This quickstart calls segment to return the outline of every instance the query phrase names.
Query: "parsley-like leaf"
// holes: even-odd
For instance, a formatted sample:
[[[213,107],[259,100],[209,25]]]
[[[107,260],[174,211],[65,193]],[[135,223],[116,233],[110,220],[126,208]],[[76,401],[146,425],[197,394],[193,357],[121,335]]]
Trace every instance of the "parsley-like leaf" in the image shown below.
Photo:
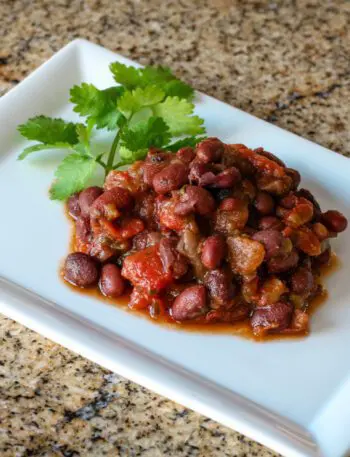
[[[170,132],[175,136],[184,135],[182,134],[195,135],[205,133],[205,129],[203,125],[204,120],[193,114],[194,108],[194,104],[189,102],[184,99],[181,99],[177,97],[167,97],[163,102],[153,107],[154,114],[164,119],[170,129]]]
[[[96,162],[93,158],[75,153],[72,153],[64,158],[56,170],[55,175],[55,180],[50,189],[50,198],[54,200],[64,200],[74,193],[83,189],[92,175],[96,166]]]
[[[24,124],[19,125],[18,128],[19,132],[26,138],[30,140],[35,140],[47,144],[64,143],[68,143],[72,145],[78,143],[78,137],[76,131],[76,124],[69,122],[65,122],[64,120],[57,118],[52,118],[41,115],[30,119]]]
[[[165,95],[164,91],[160,88],[156,86],[149,86],[143,89],[139,88],[135,89],[131,91],[127,91],[122,95],[118,101],[117,105],[120,112],[127,118],[128,118],[134,113],[144,108],[155,105],[159,103],[163,100]]]
[[[144,88],[150,85],[155,85],[163,90],[166,95],[171,96],[177,96],[180,98],[192,99],[194,93],[193,88],[175,77],[169,68],[158,66],[159,67],[147,66],[139,69],[116,62],[110,65],[110,69],[113,74],[115,80],[129,89]]]
[[[124,129],[121,135],[121,140],[124,147],[131,151],[137,151],[141,149],[146,149],[152,146],[156,147],[160,147],[168,142],[171,137],[168,126],[161,118],[152,116],[146,121],[141,121],[128,128]]]
[[[198,143],[206,138],[205,136],[198,137],[194,136],[189,136],[191,137],[186,137],[175,142],[162,147],[164,148],[163,149],[174,152],[176,152],[180,149],[184,147],[195,147]]]
[[[117,101],[124,91],[123,87],[112,87],[102,90],[97,89],[93,84],[82,83],[81,86],[74,86],[70,91],[71,96],[70,101],[75,104],[74,111],[78,113],[82,116],[88,116],[88,119],[94,123],[97,128],[106,128],[113,131],[117,126],[121,114],[117,108]]]

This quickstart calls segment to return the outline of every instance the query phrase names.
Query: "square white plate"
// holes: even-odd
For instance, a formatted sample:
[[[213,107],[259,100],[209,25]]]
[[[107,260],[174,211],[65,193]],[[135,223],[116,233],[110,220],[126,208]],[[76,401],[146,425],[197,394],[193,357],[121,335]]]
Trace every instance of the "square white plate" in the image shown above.
[[[92,298],[72,292],[59,278],[58,267],[68,248],[70,228],[61,205],[50,201],[47,194],[53,171],[53,162],[47,159],[48,152],[24,162],[15,160],[24,143],[15,129],[18,124],[35,115],[44,114],[76,119],[68,102],[70,86],[86,81],[103,88],[114,83],[107,67],[111,61],[132,62],[107,50],[83,40],[76,40],[63,49],[0,100],[0,189],[2,213],[0,232],[0,311],[49,338],[118,373],[241,432],[288,456],[342,456],[350,449],[350,298],[349,283],[350,261],[350,241],[349,232],[335,240],[333,245],[341,260],[343,266],[327,280],[330,298],[312,319],[312,332],[309,338],[301,340],[278,341],[262,344],[232,336],[189,333],[169,330]],[[316,193],[324,208],[337,208],[350,218],[350,160],[207,96],[198,94],[197,111],[204,118],[209,134],[230,142],[244,143],[251,147],[263,146],[278,155],[291,166],[301,171],[304,185]]]

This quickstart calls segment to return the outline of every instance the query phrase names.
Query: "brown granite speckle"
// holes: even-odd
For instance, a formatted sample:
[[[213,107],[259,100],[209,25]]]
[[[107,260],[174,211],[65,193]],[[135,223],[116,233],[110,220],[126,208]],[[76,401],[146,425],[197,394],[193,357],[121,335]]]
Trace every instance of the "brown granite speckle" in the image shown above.
[[[350,108],[347,102],[350,94],[350,3],[339,0],[324,2],[313,0],[282,1],[188,0],[117,0],[113,2],[106,0],[14,0],[0,2],[1,27],[0,72],[0,95],[6,92],[60,48],[74,38],[83,37],[146,64],[166,64],[196,88],[345,155],[350,156]],[[5,457],[81,457],[86,456],[141,457],[264,457],[277,455],[241,435],[107,371],[5,318],[0,318],[0,456]]]

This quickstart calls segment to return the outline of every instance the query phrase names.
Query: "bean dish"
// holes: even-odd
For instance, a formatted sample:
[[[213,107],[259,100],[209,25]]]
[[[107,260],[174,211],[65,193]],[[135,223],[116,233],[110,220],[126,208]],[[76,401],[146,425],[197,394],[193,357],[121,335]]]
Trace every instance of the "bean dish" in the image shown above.
[[[331,257],[330,240],[346,229],[348,220],[337,210],[323,211],[311,192],[299,186],[300,178],[298,171],[287,167],[279,158],[261,148],[253,150],[241,144],[225,144],[216,138],[206,138],[194,148],[186,147],[174,153],[151,148],[145,160],[136,162],[125,171],[112,170],[107,176],[103,187],[88,187],[68,200],[68,212],[75,224],[73,252],[67,256],[63,269],[64,280],[79,288],[97,288],[105,297],[116,298],[130,291],[128,305],[131,310],[142,310],[154,319],[166,319],[179,324],[190,323],[212,326],[223,323],[232,325],[240,321],[248,322],[254,336],[261,340],[271,334],[288,335],[309,333],[309,305],[322,291],[320,268],[328,263]]]

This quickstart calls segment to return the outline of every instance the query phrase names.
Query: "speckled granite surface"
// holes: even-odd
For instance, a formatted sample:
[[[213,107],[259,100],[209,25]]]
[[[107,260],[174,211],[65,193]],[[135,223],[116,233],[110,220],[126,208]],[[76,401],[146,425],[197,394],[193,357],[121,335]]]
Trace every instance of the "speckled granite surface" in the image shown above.
[[[4,93],[65,44],[76,37],[84,37],[143,63],[156,63],[170,65],[176,73],[197,88],[249,112],[350,157],[350,107],[348,102],[350,93],[350,3],[345,1],[232,1],[228,0],[194,1],[139,0],[37,1],[0,1],[0,94]],[[218,457],[277,456],[270,451],[237,433],[106,371],[5,318],[0,319],[0,456],[5,457],[75,457],[79,456],[148,457]]]

